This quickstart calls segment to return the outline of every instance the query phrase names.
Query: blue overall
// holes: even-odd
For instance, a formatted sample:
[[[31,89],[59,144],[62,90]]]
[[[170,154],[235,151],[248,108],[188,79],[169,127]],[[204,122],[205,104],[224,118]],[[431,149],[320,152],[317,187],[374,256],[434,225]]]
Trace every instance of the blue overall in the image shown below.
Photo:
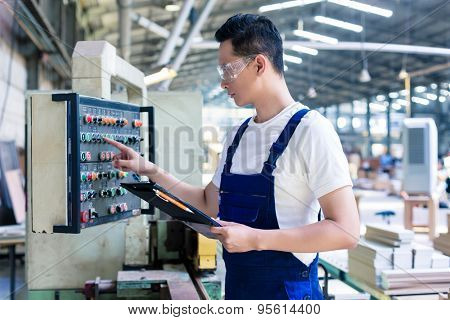
[[[239,300],[244,299],[253,300],[324,299],[318,282],[317,268],[318,255],[308,267],[289,252],[268,250],[239,253],[228,253],[224,247],[223,256],[226,266],[225,299]],[[265,162],[261,173],[248,175],[231,173],[232,159],[250,119],[246,120],[238,130],[232,143],[227,150],[225,165],[221,176],[219,214],[220,220],[235,222],[259,229],[279,229],[275,207],[273,171],[276,167],[277,160],[286,148],[291,137],[303,117],[309,110],[304,108],[293,115],[272,147],[267,161]]]

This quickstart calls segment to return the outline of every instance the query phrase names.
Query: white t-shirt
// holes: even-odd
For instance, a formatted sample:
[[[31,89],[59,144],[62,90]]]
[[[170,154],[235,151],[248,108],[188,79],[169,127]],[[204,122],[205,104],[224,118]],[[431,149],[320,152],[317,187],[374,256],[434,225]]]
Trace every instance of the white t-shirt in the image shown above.
[[[317,222],[320,206],[317,199],[339,188],[352,185],[347,161],[338,136],[331,122],[316,111],[312,110],[305,115],[292,136],[287,147],[276,163],[277,166],[273,172],[275,179],[275,204],[278,223],[281,229],[301,226]],[[299,103],[294,103],[284,109],[273,118],[262,123],[255,123],[253,117],[249,122],[248,126],[241,139],[232,161],[231,173],[244,174],[251,174],[260,173],[263,167],[263,163],[268,159],[269,149],[279,136],[289,120],[296,112],[306,107]],[[218,167],[211,182],[220,189],[221,176],[226,158],[226,151],[233,140],[239,126],[236,126],[228,133]],[[308,265],[314,260],[316,253],[292,253],[305,264]]]

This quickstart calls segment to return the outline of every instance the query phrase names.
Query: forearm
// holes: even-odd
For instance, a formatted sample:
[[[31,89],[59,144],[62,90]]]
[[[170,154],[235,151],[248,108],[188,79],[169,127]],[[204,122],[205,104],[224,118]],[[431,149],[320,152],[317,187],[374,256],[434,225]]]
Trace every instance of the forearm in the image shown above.
[[[256,246],[258,250],[272,250],[290,252],[312,253],[342,249],[353,248],[357,243],[359,239],[359,230],[355,230],[355,226],[350,226],[327,219],[313,224],[295,228],[287,229],[265,230],[256,230]]]

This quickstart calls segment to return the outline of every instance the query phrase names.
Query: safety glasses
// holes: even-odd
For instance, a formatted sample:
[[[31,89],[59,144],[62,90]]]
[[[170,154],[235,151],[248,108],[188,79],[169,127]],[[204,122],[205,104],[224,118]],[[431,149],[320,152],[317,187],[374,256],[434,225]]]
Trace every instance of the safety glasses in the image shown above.
[[[228,82],[233,82],[245,68],[256,56],[257,55],[253,55],[249,56],[243,57],[229,63],[221,65],[218,66],[217,69],[222,80]]]

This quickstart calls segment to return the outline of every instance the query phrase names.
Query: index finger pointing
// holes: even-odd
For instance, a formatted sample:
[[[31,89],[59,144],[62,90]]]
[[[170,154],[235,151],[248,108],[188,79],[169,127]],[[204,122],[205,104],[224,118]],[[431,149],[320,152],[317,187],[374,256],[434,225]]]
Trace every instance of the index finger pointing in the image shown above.
[[[121,151],[125,151],[129,148],[124,145],[114,140],[104,137],[103,139],[108,143],[112,145]]]

